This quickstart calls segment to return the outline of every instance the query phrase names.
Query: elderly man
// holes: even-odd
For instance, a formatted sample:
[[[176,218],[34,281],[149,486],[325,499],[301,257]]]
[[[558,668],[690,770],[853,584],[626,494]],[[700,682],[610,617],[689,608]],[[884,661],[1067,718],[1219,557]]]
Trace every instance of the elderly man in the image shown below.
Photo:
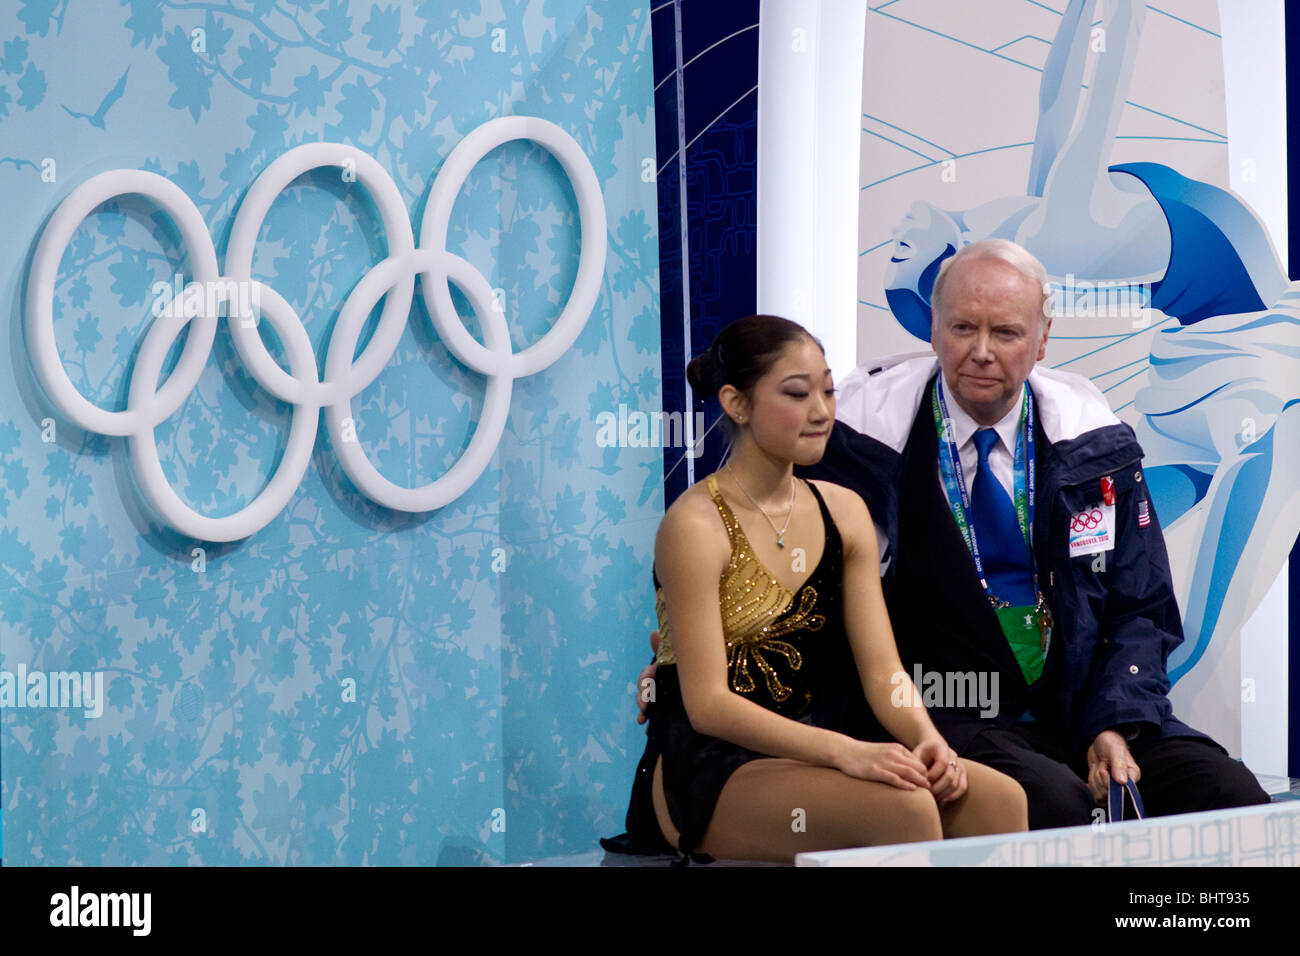
[[[1143,479],[1141,447],[1089,380],[1040,367],[1049,333],[1043,267],[1025,249],[1005,240],[986,240],[964,247],[940,269],[931,297],[933,358],[909,360],[871,377],[856,372],[842,387],[837,420],[823,461],[802,473],[852,487],[864,497],[879,531],[886,596],[900,654],[946,740],[963,756],[993,766],[1019,781],[1027,793],[1031,829],[1088,823],[1111,782],[1139,781],[1148,814],[1157,815],[1268,802],[1252,774],[1209,738],[1176,719],[1168,699],[1167,656],[1183,637],[1160,527]],[[832,674],[843,728],[867,737],[876,730],[848,660]],[[973,700],[975,687],[992,688],[992,700]]]

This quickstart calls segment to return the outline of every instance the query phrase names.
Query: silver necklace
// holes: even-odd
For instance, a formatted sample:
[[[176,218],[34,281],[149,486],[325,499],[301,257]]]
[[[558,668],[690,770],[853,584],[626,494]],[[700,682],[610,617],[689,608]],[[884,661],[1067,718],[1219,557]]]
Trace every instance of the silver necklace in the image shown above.
[[[789,509],[785,523],[779,531],[766,511],[754,500],[741,483],[728,462],[726,467],[739,488],[746,497],[763,515],[777,536],[777,545],[779,549],[784,549],[784,536],[792,517],[795,493],[795,482],[792,475],[791,493]]]

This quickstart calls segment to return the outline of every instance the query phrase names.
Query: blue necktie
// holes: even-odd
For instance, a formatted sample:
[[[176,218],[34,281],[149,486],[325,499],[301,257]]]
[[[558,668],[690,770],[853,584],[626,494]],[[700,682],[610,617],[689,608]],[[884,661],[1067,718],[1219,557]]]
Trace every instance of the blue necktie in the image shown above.
[[[994,595],[1014,606],[1031,605],[1035,603],[1031,566],[1027,547],[1020,529],[1013,503],[992,472],[987,458],[1000,437],[994,428],[981,428],[975,432],[973,438],[978,454],[978,464],[971,490],[971,518],[976,532],[979,550],[987,582]]]

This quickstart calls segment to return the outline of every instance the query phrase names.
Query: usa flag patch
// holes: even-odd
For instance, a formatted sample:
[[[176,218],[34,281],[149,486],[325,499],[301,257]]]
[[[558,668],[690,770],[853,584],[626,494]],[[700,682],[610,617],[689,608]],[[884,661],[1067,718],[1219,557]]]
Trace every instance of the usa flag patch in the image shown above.
[[[1139,527],[1147,527],[1150,522],[1149,506],[1147,501],[1143,500],[1138,503],[1138,523]]]

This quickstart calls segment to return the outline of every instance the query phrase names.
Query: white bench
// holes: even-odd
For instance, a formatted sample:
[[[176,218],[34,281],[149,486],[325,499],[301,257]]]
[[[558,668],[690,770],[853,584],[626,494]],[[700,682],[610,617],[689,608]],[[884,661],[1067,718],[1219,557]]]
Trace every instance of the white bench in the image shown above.
[[[804,853],[797,855],[796,866],[1269,866],[1300,867],[1300,801],[1290,800],[1258,806],[1158,817],[1112,824],[1105,823],[1014,834]]]

